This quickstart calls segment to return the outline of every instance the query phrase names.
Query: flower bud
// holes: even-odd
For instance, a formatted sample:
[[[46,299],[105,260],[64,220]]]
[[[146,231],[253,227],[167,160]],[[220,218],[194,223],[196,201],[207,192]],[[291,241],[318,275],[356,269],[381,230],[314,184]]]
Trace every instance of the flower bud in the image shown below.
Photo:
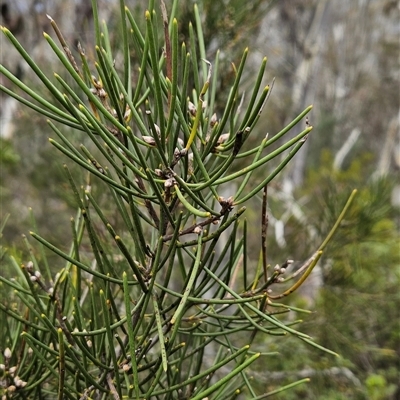
[[[193,116],[196,116],[197,110],[195,106],[192,102],[189,101],[188,108],[189,113]]]
[[[128,372],[130,369],[130,368],[129,364],[124,364],[122,368],[124,372]]]
[[[174,178],[170,178],[168,179],[164,182],[164,186],[165,188],[169,188],[173,186],[174,186],[175,182],[175,179]]]
[[[224,133],[226,134],[222,134],[218,139],[217,143],[218,145],[223,144],[227,139],[228,141],[228,139],[230,135],[230,133]]]
[[[153,147],[157,144],[156,143],[155,139],[151,136],[142,136],[142,139],[149,145]]]
[[[200,226],[196,226],[193,231],[195,234],[199,234],[202,232],[203,228]]]
[[[10,359],[12,355],[10,348],[7,347],[4,351],[4,353],[3,353],[5,358],[8,359]]]
[[[210,126],[213,127],[218,123],[216,122],[218,122],[216,113],[214,113],[211,118],[210,121]]]

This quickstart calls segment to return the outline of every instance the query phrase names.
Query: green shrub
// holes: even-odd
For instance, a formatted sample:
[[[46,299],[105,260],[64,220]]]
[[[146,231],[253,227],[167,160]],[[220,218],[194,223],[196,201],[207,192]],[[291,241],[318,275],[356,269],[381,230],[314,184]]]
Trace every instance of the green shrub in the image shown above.
[[[221,115],[215,115],[214,108],[218,95],[216,88],[221,75],[218,52],[212,62],[207,60],[198,9],[195,5],[196,26],[189,26],[190,44],[179,43],[178,24],[174,15],[178,2],[174,1],[170,18],[162,11],[164,38],[160,44],[158,18],[151,0],[145,16],[145,33],[121,0],[122,32],[122,55],[118,58],[112,52],[106,24],[99,24],[95,0],[93,6],[96,35],[96,60],[93,67],[81,46],[75,57],[53,19],[49,19],[62,48],[46,33],[44,38],[60,61],[62,71],[49,78],[5,27],[1,29],[50,93],[52,100],[47,99],[23,83],[2,65],[0,70],[20,91],[0,87],[7,94],[45,116],[56,137],[49,140],[67,159],[64,168],[78,211],[70,221],[71,243],[56,246],[40,235],[36,226],[30,234],[39,244],[35,246],[25,237],[30,259],[20,264],[12,257],[3,256],[13,270],[12,276],[0,277],[2,293],[9,293],[1,304],[2,354],[1,391],[6,398],[114,398],[217,399],[234,398],[242,392],[254,398],[263,398],[309,380],[305,378],[257,397],[247,368],[258,358],[267,358],[274,353],[253,351],[252,346],[256,333],[277,336],[291,335],[327,353],[336,354],[311,341],[311,337],[294,329],[294,323],[287,314],[293,307],[275,302],[293,293],[310,274],[349,206],[354,193],[327,238],[295,275],[282,279],[288,261],[274,268],[267,265],[265,241],[267,186],[303,145],[312,127],[306,122],[301,133],[268,153],[268,147],[285,135],[311,111],[311,105],[278,133],[243,151],[243,146],[254,131],[269,94],[269,86],[262,87],[266,58],[262,62],[249,99],[243,104],[239,89],[248,53],[246,49],[234,73],[226,105]],[[263,229],[259,264],[254,266],[248,263],[246,226],[244,202],[265,190],[264,208],[259,211]],[[251,179],[253,173],[278,156],[282,159],[257,185]],[[71,162],[80,166],[87,174],[85,179],[75,177],[68,166]],[[132,72],[131,53],[139,59],[140,71]],[[48,251],[59,257],[49,262]],[[289,286],[285,283],[296,277],[297,281]],[[71,128],[80,134],[67,135]],[[228,197],[221,196],[222,190],[230,192]]]

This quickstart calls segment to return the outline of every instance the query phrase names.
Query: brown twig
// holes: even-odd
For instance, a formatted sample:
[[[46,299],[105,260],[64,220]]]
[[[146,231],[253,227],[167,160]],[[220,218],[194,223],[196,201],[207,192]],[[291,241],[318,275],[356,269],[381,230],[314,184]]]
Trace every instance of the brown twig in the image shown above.
[[[117,391],[113,382],[112,375],[112,373],[108,373],[106,377],[108,386],[109,386],[110,391],[114,398],[114,400],[120,400],[120,397]]]
[[[262,206],[261,225],[261,244],[262,256],[262,260],[264,275],[264,281],[267,282],[267,249],[266,242],[268,223],[269,221],[267,211],[267,203],[268,185],[265,185],[263,192]]]
[[[169,35],[169,25],[167,12],[164,0],[160,0],[160,5],[163,22],[164,31],[165,43],[165,53],[166,61],[167,73],[167,77],[171,82],[172,80],[172,58],[171,45]]]

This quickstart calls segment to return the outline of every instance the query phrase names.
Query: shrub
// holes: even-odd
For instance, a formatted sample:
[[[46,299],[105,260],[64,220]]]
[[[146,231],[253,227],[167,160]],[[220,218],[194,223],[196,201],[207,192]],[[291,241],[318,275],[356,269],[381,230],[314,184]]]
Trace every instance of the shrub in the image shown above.
[[[99,24],[95,0],[93,4],[96,38],[94,69],[82,46],[78,47],[79,61],[64,39],[55,21],[49,17],[61,49],[49,34],[43,35],[61,64],[61,72],[49,78],[8,30],[1,29],[53,97],[50,101],[21,81],[2,65],[0,70],[22,93],[0,86],[4,92],[48,118],[48,123],[57,138],[49,140],[68,160],[64,166],[78,212],[70,221],[71,245],[57,246],[39,234],[36,226],[30,234],[38,243],[38,251],[25,239],[30,259],[20,265],[13,256],[8,258],[14,277],[0,277],[3,292],[14,290],[1,304],[3,348],[1,387],[5,398],[180,398],[201,399],[211,396],[215,399],[234,398],[244,391],[254,398],[263,398],[304,382],[307,378],[257,397],[247,369],[259,357],[268,358],[272,353],[253,351],[252,346],[257,333],[278,336],[291,335],[323,351],[334,354],[312,341],[311,337],[292,328],[297,323],[286,316],[293,307],[276,302],[295,291],[311,272],[343,217],[352,197],[324,242],[300,269],[287,278],[282,277],[291,261],[282,257],[283,265],[272,268],[267,264],[265,239],[267,227],[267,186],[301,148],[312,128],[306,119],[304,131],[268,153],[268,147],[284,136],[310,112],[311,105],[272,138],[266,136],[254,147],[246,149],[247,139],[254,134],[257,122],[269,95],[270,86],[262,87],[266,58],[262,62],[249,99],[242,101],[239,86],[246,67],[247,48],[234,71],[234,77],[223,114],[216,115],[214,107],[218,94],[215,88],[220,75],[218,52],[212,62],[206,60],[199,12],[195,5],[196,30],[190,25],[190,46],[179,42],[178,25],[174,15],[178,1],[174,2],[169,20],[162,1],[161,16],[164,31],[163,52],[158,39],[157,15],[152,1],[145,15],[145,33],[121,0],[122,31],[122,57],[114,57],[106,25]],[[264,193],[261,211],[260,260],[257,266],[249,265],[244,202],[260,193]],[[251,180],[252,174],[279,156],[283,157],[257,185]],[[85,182],[70,172],[71,161],[88,173]],[[139,60],[140,70],[133,75],[131,64],[132,51]],[[48,261],[48,250],[58,256],[56,265]],[[79,133],[77,141],[68,134],[70,128]],[[227,198],[221,195],[222,189],[231,193]],[[298,280],[291,285],[284,284],[294,278]]]

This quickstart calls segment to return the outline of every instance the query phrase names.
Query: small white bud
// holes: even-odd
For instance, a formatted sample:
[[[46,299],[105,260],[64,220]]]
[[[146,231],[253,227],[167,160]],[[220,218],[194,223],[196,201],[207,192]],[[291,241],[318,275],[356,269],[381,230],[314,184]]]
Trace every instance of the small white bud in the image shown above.
[[[193,231],[195,234],[200,234],[202,231],[203,230],[201,226],[196,226]]]
[[[106,91],[102,88],[98,90],[98,96],[101,98],[106,98],[107,96],[107,95]],[[113,110],[113,114],[117,115],[116,114],[116,112],[113,108],[112,112]]]
[[[158,136],[160,137],[161,133],[160,129],[158,125],[154,124],[155,130]]]
[[[164,182],[164,186],[165,188],[169,188],[173,186],[174,186],[175,182],[175,179],[174,178],[170,178],[168,179]]]
[[[122,369],[123,369],[124,372],[128,372],[130,369],[130,368],[129,364],[124,364]]]
[[[280,270],[280,266],[278,264],[274,267],[274,271],[279,271]]]
[[[28,383],[29,382],[23,381],[21,387],[25,387]]]
[[[131,112],[132,113],[130,108],[127,107],[127,108],[124,114],[124,120],[126,121],[130,121],[131,116]]]
[[[279,270],[280,274],[284,274],[286,272],[286,268],[280,268],[280,272]]]
[[[211,118],[210,121],[210,126],[213,127],[215,126],[217,122],[218,122],[216,113],[214,113]]]
[[[9,368],[9,373],[12,375],[16,372],[17,368],[16,366],[12,366],[14,367]]]
[[[41,274],[40,271],[35,271],[34,275],[39,279],[41,278]]]
[[[27,384],[28,383],[24,381],[18,377],[16,377],[15,379],[14,377],[14,382],[16,387],[21,387],[21,388],[26,386]]]
[[[188,108],[189,113],[193,116],[196,116],[197,110],[195,106],[192,102],[189,101]]]
[[[26,269],[29,271],[33,269],[33,262],[31,261],[29,261],[26,266]]]
[[[155,146],[156,144],[156,143],[155,139],[151,136],[142,136],[142,138],[147,144],[151,146]]]
[[[184,149],[180,150],[180,154],[182,157],[186,156],[187,152],[188,152],[186,148],[182,148]]]
[[[10,348],[7,347],[4,351],[4,353],[3,353],[5,358],[8,359],[10,359],[12,355]]]
[[[223,143],[227,140],[228,140],[228,139],[230,135],[230,133],[224,133],[226,134],[222,134],[218,139],[217,144],[219,145]]]

